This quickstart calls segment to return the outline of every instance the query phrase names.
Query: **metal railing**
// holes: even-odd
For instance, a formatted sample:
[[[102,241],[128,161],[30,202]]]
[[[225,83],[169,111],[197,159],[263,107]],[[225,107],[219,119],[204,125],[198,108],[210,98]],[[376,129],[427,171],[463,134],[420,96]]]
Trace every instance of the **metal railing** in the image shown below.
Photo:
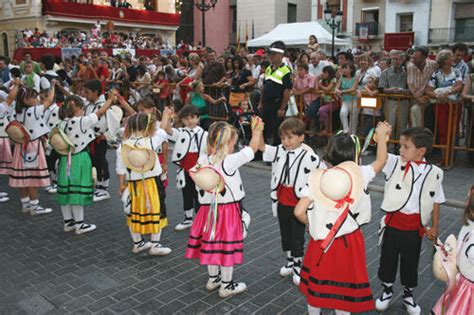
[[[440,43],[465,42],[474,42],[474,27],[465,27],[461,28],[461,27],[456,28],[452,27],[453,28],[433,28],[429,29],[429,35],[428,42],[433,44]]]

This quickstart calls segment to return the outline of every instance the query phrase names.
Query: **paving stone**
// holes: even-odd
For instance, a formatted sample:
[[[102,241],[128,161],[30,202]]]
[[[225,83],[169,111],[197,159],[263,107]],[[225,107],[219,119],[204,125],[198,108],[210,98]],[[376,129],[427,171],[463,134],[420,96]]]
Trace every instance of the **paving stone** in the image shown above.
[[[17,305],[20,310],[26,312],[30,314],[44,314],[49,311],[55,309],[55,306],[52,304],[46,299],[40,295],[37,294],[28,299],[18,302]]]

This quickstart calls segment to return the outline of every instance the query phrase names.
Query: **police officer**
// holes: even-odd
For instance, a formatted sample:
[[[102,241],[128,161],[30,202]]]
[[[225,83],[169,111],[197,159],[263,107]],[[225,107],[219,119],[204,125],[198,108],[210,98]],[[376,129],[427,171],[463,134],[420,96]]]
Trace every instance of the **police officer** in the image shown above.
[[[281,142],[278,133],[279,126],[283,120],[292,87],[291,72],[290,68],[282,62],[286,47],[282,41],[276,41],[269,46],[269,54],[271,65],[266,68],[263,88],[259,103],[259,111],[265,124],[265,128],[264,135],[267,143],[270,143],[269,139],[272,137],[273,145],[277,145]]]

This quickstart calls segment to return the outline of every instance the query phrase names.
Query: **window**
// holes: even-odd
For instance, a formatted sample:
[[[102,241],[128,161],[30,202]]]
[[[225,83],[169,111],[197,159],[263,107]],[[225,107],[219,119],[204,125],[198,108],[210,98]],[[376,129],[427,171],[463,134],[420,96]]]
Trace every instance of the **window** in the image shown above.
[[[297,21],[297,5],[295,4],[288,3],[287,23],[293,23]]]
[[[399,15],[399,32],[412,32],[413,30],[413,14],[402,14],[404,15]]]
[[[465,19],[456,19],[455,26],[455,41],[473,41],[474,35],[474,18],[467,18]]]
[[[361,22],[369,23],[372,22],[377,22],[378,24],[379,18],[379,10],[377,9],[373,10],[363,10],[362,13],[362,17]]]
[[[15,0],[15,5],[17,6],[26,5],[28,4],[28,0]]]

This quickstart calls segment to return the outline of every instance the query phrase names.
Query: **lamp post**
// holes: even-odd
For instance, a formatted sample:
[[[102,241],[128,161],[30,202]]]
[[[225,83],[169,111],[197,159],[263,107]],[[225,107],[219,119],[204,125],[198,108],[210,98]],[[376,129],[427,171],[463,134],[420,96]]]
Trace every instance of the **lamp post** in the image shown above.
[[[335,56],[334,51],[335,53],[335,31],[340,25],[342,21],[343,13],[340,9],[337,10],[334,16],[331,10],[327,4],[325,11],[324,9],[324,17],[326,22],[332,30],[332,43],[331,52],[332,50],[331,56],[333,57]]]
[[[210,0],[210,3],[205,0],[194,0],[194,4],[197,9],[202,12],[202,48],[206,47],[205,32],[205,12],[209,11],[211,8],[214,9],[216,5],[218,0]]]

